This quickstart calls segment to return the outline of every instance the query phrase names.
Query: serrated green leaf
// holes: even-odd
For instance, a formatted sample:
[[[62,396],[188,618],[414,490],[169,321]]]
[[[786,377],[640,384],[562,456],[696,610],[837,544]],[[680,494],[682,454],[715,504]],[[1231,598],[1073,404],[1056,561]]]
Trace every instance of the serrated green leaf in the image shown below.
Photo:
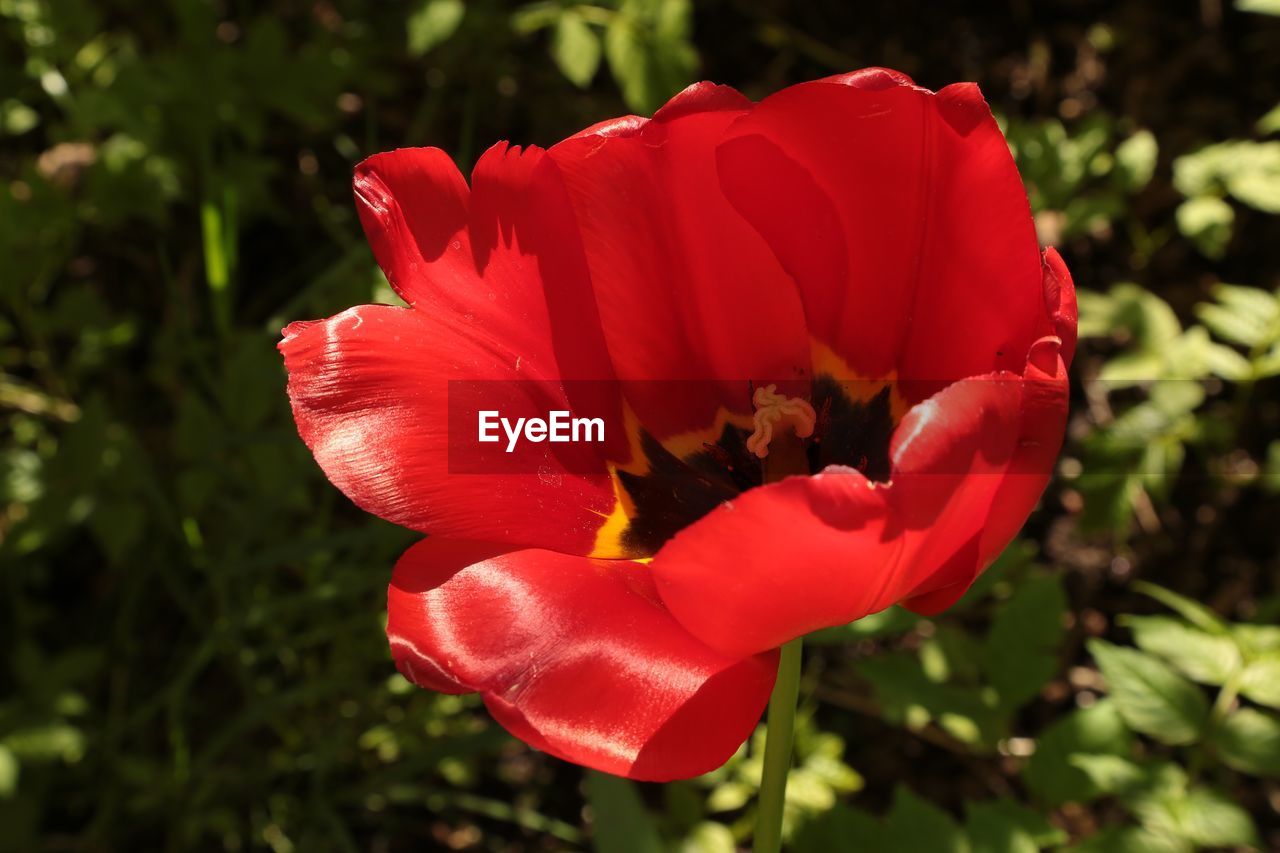
[[[422,56],[434,47],[446,41],[457,29],[465,15],[465,4],[460,0],[427,0],[407,19],[408,49],[412,56]]]
[[[1069,801],[1084,801],[1098,795],[1100,791],[1083,771],[1071,763],[1071,756],[1079,754],[1128,754],[1133,739],[1111,700],[1103,700],[1090,707],[1078,710],[1048,726],[1037,740],[1035,751],[1024,768],[1023,775],[1028,787],[1049,806],[1056,806]]]
[[[634,784],[628,780],[595,771],[588,773],[585,782],[586,796],[593,812],[594,848],[598,853],[661,853],[663,847],[655,822],[645,807]]]
[[[1084,771],[1102,793],[1114,795],[1145,789],[1149,783],[1149,775],[1141,765],[1132,759],[1117,755],[1091,754],[1079,754],[1072,757],[1072,764]]]
[[[1043,816],[1011,799],[966,803],[966,831],[973,853],[1034,853],[1044,847],[1056,846],[1067,841],[1067,833],[1050,824]]]
[[[918,797],[903,785],[895,790],[894,800],[886,821],[883,843],[878,849],[887,853],[917,853],[928,850],[932,853],[968,853],[969,847],[967,839],[954,820],[945,811]]]
[[[1032,575],[1022,582],[1013,596],[998,609],[985,643],[987,676],[999,695],[1002,708],[1011,710],[1036,695],[1046,682],[1053,677],[1058,667],[1057,650],[1064,633],[1063,618],[1066,608],[1066,599],[1058,575]]]
[[[937,683],[949,682],[976,684],[981,678],[983,651],[975,637],[969,632],[944,624],[936,626],[934,634],[923,642],[919,650],[920,661],[927,677]]]
[[[1138,827],[1109,827],[1069,848],[1067,853],[1191,853],[1193,847],[1184,840],[1163,835]]]
[[[1258,776],[1280,777],[1280,716],[1251,708],[1245,707],[1236,710],[1224,719],[1215,730],[1213,741],[1224,763],[1236,770]]]
[[[1182,793],[1188,781],[1184,770],[1170,762],[1139,763],[1122,756],[1084,753],[1072,756],[1071,763],[1085,773],[1100,792],[1114,796],[1132,808],[1155,797]]]
[[[1181,367],[1171,359],[1170,348],[1183,337],[1182,327],[1171,307],[1156,295],[1132,283],[1121,283],[1114,286],[1105,296],[1081,297],[1079,301],[1081,336],[1112,335],[1126,332],[1131,340],[1129,349],[1106,363],[1098,378],[1114,387],[1121,387],[1165,377],[1167,369]]]
[[[789,845],[789,849],[797,853],[826,853],[837,850],[881,850],[886,829],[872,815],[860,810],[838,804],[834,808],[804,824]]]
[[[1197,306],[1196,311],[1199,318],[1214,334],[1233,343],[1250,348],[1267,345],[1280,336],[1280,300],[1274,294],[1262,289],[1235,285],[1219,284],[1214,289],[1215,303],[1204,303]]]
[[[1221,685],[1244,665],[1238,644],[1230,637],[1206,632],[1175,618],[1162,616],[1122,616],[1119,623],[1133,630],[1136,645],[1142,650],[1166,660],[1191,679],[1206,684]]]
[[[934,720],[956,738],[973,745],[984,744],[992,747],[1001,735],[1000,718],[994,706],[979,689],[950,684],[938,684],[927,677],[921,664],[912,654],[895,653],[860,661],[857,670],[872,684],[878,702],[886,719],[911,728],[920,728]]]
[[[1189,198],[1214,195],[1222,191],[1251,206],[1269,213],[1280,212],[1280,141],[1256,142],[1248,140],[1230,140],[1205,147],[1193,153],[1177,158],[1174,162],[1174,182],[1178,189]]]
[[[1108,683],[1108,690],[1125,722],[1133,729],[1165,743],[1174,745],[1192,743],[1200,736],[1208,713],[1208,703],[1200,689],[1155,657],[1136,650],[1118,646],[1099,640],[1091,640],[1088,646]]]
[[[595,75],[601,59],[601,45],[598,37],[580,14],[570,10],[563,13],[556,23],[551,46],[552,57],[563,74],[580,89],[588,86]]]
[[[1248,813],[1227,796],[1211,789],[1200,787],[1184,792],[1169,792],[1145,801],[1135,809],[1135,814],[1146,828],[1160,834],[1184,839],[1194,845],[1214,848],[1254,844],[1257,838],[1256,830]]]

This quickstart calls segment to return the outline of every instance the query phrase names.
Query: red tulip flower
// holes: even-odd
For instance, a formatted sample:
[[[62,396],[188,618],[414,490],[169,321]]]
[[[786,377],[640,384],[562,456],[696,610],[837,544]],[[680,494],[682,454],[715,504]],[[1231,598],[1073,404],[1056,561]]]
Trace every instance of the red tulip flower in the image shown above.
[[[546,150],[496,145],[483,155],[468,184],[445,153],[429,147],[376,154],[358,166],[354,183],[361,221],[387,279],[409,307],[367,305],[285,329],[282,343],[297,428],[330,480],[364,510],[430,535],[400,558],[390,586],[388,636],[398,670],[419,686],[448,693],[478,692],[501,725],[538,750],[611,773],[648,781],[689,777],[718,767],[754,729],[773,687],[780,646],[815,629],[844,624],[898,603],[926,615],[949,607],[1016,534],[1046,485],[1063,436],[1077,317],[1071,279],[1056,252],[1038,248],[1028,201],[1007,146],[976,85],[959,83],[931,93],[897,72],[871,69],[790,87],[755,104],[730,88],[700,83],[679,94],[650,119],[628,116],[594,126]],[[458,472],[450,452],[476,436],[450,434],[450,394],[480,382],[512,406],[580,408],[579,379],[610,425],[605,443],[587,448],[536,444],[537,470]]]

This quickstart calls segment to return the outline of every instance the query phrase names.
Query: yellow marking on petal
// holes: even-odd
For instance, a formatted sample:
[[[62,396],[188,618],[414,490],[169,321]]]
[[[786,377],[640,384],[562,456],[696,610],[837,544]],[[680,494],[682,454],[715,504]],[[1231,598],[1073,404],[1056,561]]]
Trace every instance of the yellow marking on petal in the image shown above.
[[[630,556],[623,543],[623,537],[635,512],[634,504],[618,476],[616,466],[610,465],[609,473],[612,479],[615,498],[614,508],[608,513],[597,513],[605,520],[597,531],[594,544],[589,556],[594,558],[617,559]]]
[[[651,468],[651,461],[644,452],[642,441],[642,426],[634,410],[624,400],[623,411],[624,429],[628,439],[629,459],[624,463],[611,463],[608,470],[613,482],[615,502],[609,513],[596,512],[604,521],[598,530],[590,556],[596,558],[636,558],[624,545],[623,538],[636,511],[630,495],[621,482],[620,472],[641,476],[648,474]],[[711,425],[676,435],[660,441],[661,445],[676,458],[684,460],[703,450],[708,443],[714,444],[721,436],[726,426],[732,425],[749,431],[753,423],[751,416],[732,412],[720,406]]]
[[[887,386],[890,390],[890,412],[895,424],[901,421],[911,407],[900,392],[896,370],[882,377],[873,378],[862,375],[825,344],[811,336],[810,342],[811,358],[815,377],[826,376],[838,382],[846,397],[853,402],[868,402],[874,398]]]
[[[718,409],[711,425],[666,438],[659,442],[674,456],[683,460],[705,449],[705,445],[716,443],[723,434],[725,427],[731,425],[745,431],[753,429],[753,420],[750,414],[732,412],[721,405]]]

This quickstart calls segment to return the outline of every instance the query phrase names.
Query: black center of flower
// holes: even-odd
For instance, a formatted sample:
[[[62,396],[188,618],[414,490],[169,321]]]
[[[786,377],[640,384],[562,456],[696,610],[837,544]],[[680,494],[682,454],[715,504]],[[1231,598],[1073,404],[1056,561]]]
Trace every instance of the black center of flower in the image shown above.
[[[620,537],[624,552],[637,557],[651,556],[671,537],[728,500],[764,482],[768,458],[762,459],[747,448],[750,431],[727,424],[715,441],[709,441],[691,455],[679,458],[646,432],[641,432],[640,443],[649,465],[642,474],[618,470],[618,481],[631,502],[628,521]],[[888,385],[867,393],[852,383],[843,383],[821,375],[813,383],[810,401],[818,417],[812,435],[804,439],[799,468],[807,463],[808,473],[817,473],[834,464],[857,469],[871,480],[886,481],[890,475],[889,444],[895,425]]]

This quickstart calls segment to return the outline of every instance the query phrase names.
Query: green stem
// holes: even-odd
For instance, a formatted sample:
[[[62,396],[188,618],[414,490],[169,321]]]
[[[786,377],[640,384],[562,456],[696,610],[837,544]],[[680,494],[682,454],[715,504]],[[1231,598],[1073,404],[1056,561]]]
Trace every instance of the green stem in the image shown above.
[[[792,745],[801,666],[802,639],[798,638],[782,646],[777,677],[768,707],[767,730],[762,779],[759,795],[753,853],[778,853],[781,849],[782,824],[787,780],[792,761]]]

